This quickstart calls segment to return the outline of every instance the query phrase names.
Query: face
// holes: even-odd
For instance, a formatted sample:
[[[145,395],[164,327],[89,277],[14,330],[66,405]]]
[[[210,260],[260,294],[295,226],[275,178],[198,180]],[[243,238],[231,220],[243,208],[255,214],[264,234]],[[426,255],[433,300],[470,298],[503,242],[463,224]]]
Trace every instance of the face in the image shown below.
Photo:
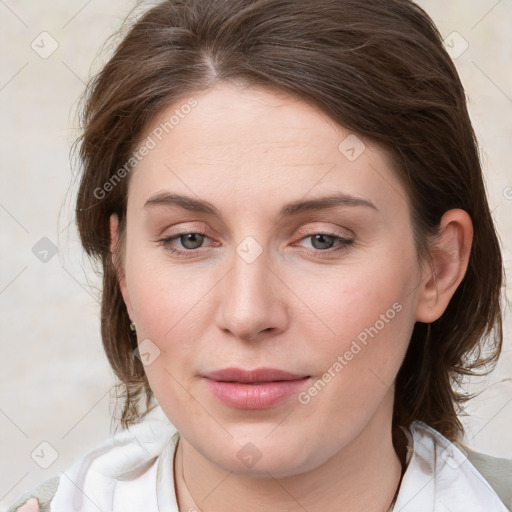
[[[311,105],[281,93],[224,84],[180,101],[159,114],[145,136],[149,149],[130,176],[122,292],[146,359],[145,368],[155,397],[184,440],[202,457],[231,472],[287,476],[314,469],[347,448],[370,427],[389,429],[393,400],[393,382],[405,354],[416,318],[418,286],[421,276],[410,222],[408,201],[385,153],[338,125]],[[247,455],[258,460],[256,464],[247,464]]]

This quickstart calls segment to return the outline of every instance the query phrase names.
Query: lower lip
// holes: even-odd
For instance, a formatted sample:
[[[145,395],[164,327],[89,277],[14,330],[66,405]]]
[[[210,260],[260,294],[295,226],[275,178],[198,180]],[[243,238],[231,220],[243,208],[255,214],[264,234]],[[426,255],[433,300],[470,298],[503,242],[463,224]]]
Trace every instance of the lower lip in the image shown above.
[[[239,409],[248,409],[252,410],[269,408],[278,404],[299,391],[300,389],[309,378],[306,377],[301,379],[282,381],[267,382],[256,384],[247,384],[236,382],[222,382],[209,379],[206,379],[206,383],[213,394],[221,401],[228,406]]]

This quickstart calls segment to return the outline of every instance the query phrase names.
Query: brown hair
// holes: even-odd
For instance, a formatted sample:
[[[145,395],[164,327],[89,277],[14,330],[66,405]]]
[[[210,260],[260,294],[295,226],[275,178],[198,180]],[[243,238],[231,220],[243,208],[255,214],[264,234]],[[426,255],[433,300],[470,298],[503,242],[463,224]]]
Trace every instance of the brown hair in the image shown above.
[[[109,361],[124,389],[121,422],[124,427],[145,415],[153,397],[142,364],[134,354],[136,343],[129,330],[130,321],[119,288],[110,249],[109,218],[112,213],[119,215],[121,236],[124,231],[129,177],[120,172],[155,115],[168,105],[222,81],[234,81],[283,91],[314,104],[339,124],[387,149],[395,164],[396,173],[407,191],[419,260],[429,259],[429,252],[443,213],[456,207],[468,212],[473,222],[474,238],[467,273],[441,318],[429,325],[417,321],[396,383],[394,425],[408,426],[414,420],[422,420],[454,441],[463,430],[457,414],[468,397],[457,386],[462,377],[497,361],[502,345],[501,287],[504,277],[499,243],[487,201],[476,140],[467,110],[465,94],[453,62],[444,49],[440,35],[428,15],[410,0],[197,0],[169,0],[149,9],[131,28],[105,66],[89,84],[82,114],[83,134],[77,141],[83,169],[76,207],[77,222],[83,245],[88,254],[99,259],[103,268],[101,328],[103,342]]]

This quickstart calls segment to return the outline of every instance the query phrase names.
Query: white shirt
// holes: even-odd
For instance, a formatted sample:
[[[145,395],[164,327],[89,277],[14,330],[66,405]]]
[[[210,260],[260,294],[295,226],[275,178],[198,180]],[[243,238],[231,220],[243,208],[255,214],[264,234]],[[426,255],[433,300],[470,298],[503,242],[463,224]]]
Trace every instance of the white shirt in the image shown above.
[[[58,489],[51,503],[51,512],[175,512],[179,512],[174,487],[174,455],[179,435],[176,429],[167,419],[161,409],[157,408],[149,414],[145,421],[117,434],[85,455],[67,470],[61,473]],[[438,432],[417,420],[410,427],[409,462],[392,512],[509,512],[496,493],[460,450]]]

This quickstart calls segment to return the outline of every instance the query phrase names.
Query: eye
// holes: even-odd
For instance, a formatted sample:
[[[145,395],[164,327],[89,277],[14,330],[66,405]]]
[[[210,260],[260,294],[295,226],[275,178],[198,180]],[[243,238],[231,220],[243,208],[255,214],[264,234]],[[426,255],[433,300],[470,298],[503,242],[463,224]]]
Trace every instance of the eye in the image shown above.
[[[354,241],[351,239],[334,234],[320,232],[322,233],[313,233],[301,238],[301,241],[311,239],[311,243],[312,249],[308,249],[308,252],[317,254],[322,253],[331,253],[342,250],[346,250]]]
[[[181,233],[166,237],[158,241],[165,249],[173,254],[184,256],[193,256],[201,249],[205,240],[209,238],[206,233],[199,231]],[[311,239],[311,243],[312,249],[306,247],[307,252],[316,255],[323,253],[330,254],[337,251],[346,250],[354,241],[351,239],[334,234],[321,232],[319,233],[313,233],[302,237],[300,241]],[[176,248],[175,244],[179,242],[181,247]]]
[[[192,232],[182,233],[167,237],[160,240],[159,241],[164,248],[174,254],[185,255],[195,254],[202,245],[204,241],[207,237],[206,233],[198,231],[199,232]],[[177,248],[172,245],[176,242],[179,241],[183,249]]]

